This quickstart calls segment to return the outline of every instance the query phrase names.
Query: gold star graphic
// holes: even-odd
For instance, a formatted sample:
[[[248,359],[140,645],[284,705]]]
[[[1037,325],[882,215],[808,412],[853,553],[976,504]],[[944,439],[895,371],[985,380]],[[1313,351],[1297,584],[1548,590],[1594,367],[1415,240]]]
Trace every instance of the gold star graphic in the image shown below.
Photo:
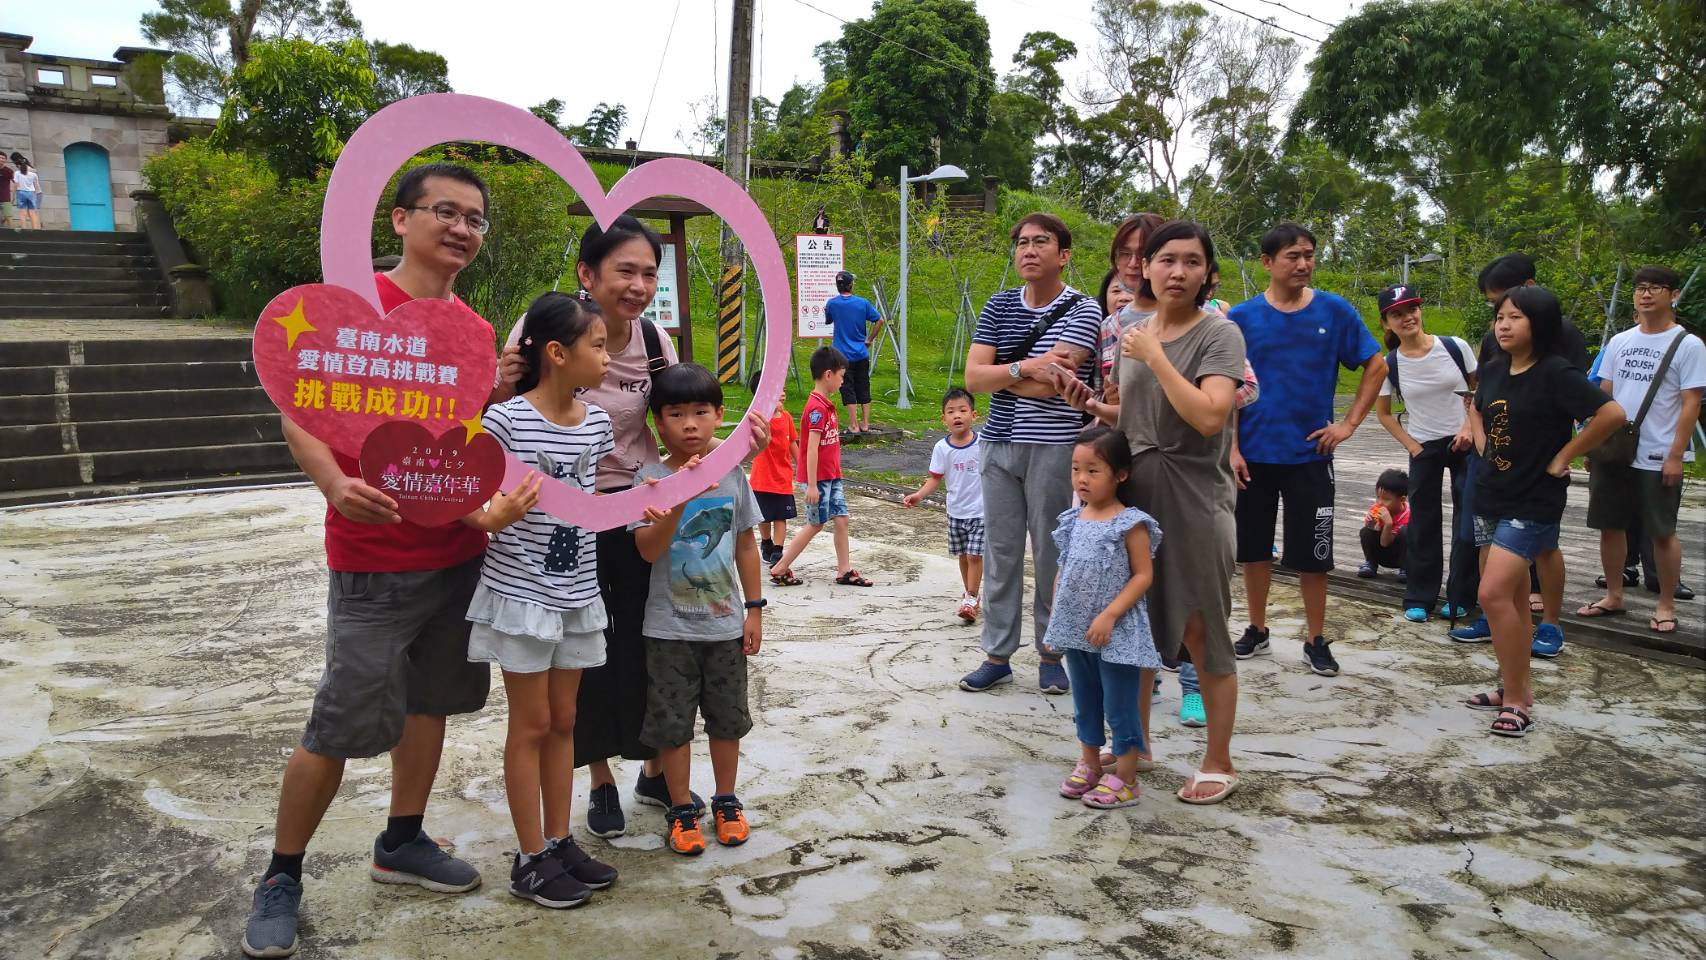
[[[283,316],[273,318],[287,332],[287,350],[294,348],[295,341],[299,335],[305,332],[316,332],[317,328],[311,325],[304,314],[304,300],[300,297],[292,311]]]
[[[484,432],[481,418],[477,417],[457,421],[465,428],[465,444],[471,443],[474,437],[479,434]]]

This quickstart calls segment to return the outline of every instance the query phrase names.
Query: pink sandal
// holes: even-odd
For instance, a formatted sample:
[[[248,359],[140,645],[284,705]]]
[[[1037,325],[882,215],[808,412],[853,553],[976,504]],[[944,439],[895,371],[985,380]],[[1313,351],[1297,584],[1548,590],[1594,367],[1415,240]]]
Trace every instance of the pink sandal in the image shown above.
[[[1139,802],[1139,788],[1134,784],[1128,785],[1113,774],[1104,774],[1098,784],[1081,798],[1082,804],[1097,809],[1113,809],[1135,805]]]
[[[1084,761],[1080,760],[1076,765],[1071,775],[1062,782],[1059,792],[1061,796],[1070,799],[1081,799],[1096,786],[1098,772]]]

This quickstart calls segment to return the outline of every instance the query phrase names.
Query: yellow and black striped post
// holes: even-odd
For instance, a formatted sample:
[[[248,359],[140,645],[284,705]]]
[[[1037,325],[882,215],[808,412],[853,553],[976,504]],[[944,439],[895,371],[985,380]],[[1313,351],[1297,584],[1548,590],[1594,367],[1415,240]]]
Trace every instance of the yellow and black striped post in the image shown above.
[[[725,384],[738,381],[742,347],[743,293],[743,278],[744,264],[737,263],[725,266],[718,291],[718,317],[715,370],[718,381]]]

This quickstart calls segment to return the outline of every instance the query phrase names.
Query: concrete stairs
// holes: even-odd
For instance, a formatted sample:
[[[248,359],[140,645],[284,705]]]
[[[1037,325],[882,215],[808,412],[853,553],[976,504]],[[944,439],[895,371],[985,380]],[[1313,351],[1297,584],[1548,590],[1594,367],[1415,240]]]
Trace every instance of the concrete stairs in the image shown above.
[[[254,376],[248,337],[210,336],[201,338],[72,340],[0,342],[0,507],[150,492],[302,480],[282,438],[280,417]]]
[[[51,231],[0,230],[0,316],[15,318],[84,318],[143,319],[170,316],[169,292],[145,234],[138,232]]]

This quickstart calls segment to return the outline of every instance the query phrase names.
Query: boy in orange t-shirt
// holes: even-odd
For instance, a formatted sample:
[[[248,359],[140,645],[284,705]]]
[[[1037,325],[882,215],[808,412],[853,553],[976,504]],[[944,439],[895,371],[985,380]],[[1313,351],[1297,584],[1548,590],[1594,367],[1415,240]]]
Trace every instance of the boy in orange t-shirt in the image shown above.
[[[761,557],[766,567],[773,565],[783,554],[787,537],[787,520],[797,517],[797,508],[793,493],[794,461],[797,439],[795,423],[783,404],[785,388],[770,419],[771,441],[753,460],[749,480],[760,510]]]

